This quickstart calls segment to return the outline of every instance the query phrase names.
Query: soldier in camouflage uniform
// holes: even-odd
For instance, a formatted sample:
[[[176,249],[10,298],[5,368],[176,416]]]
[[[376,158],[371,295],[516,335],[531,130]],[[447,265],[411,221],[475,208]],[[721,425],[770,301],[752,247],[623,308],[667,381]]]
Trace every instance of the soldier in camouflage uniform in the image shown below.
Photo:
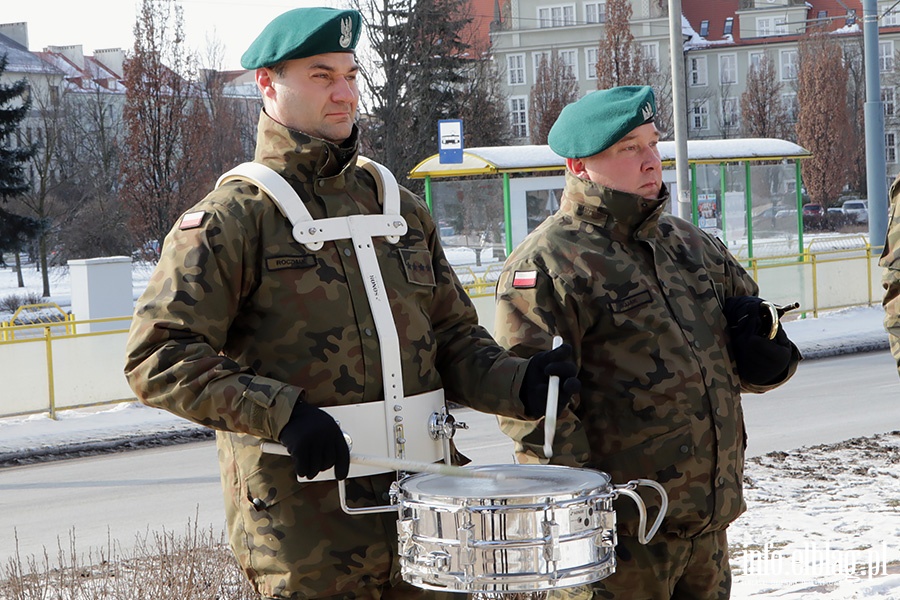
[[[348,515],[341,510],[335,481],[301,482],[333,467],[335,479],[347,478],[350,457],[337,422],[321,408],[384,400],[379,336],[352,240],[336,240],[314,251],[294,240],[291,223],[260,188],[240,180],[222,184],[182,216],[165,240],[157,269],[137,304],[127,348],[126,375],[139,400],[215,429],[231,546],[247,577],[265,599],[342,598],[412,598],[436,596],[400,581],[396,513]],[[298,194],[313,218],[382,213],[374,177],[355,165],[358,151],[356,61],[353,51],[359,35],[360,15],[355,11],[319,8],[292,10],[271,22],[242,58],[243,67],[254,70],[263,98],[255,160],[279,173]],[[400,343],[402,381],[409,396],[443,388],[447,398],[477,409],[523,419],[540,417],[546,409],[546,376],[556,373],[564,378],[562,405],[578,386],[575,365],[564,358],[570,348],[527,360],[510,356],[477,322],[477,314],[448,263],[424,202],[401,188],[400,212],[409,229],[395,245],[376,237],[373,242]],[[356,507],[385,505],[396,473],[347,479],[347,504]],[[290,457],[261,452],[261,440],[282,441]]]
[[[572,345],[583,388],[559,422],[550,463],[603,470],[618,484],[641,478],[658,481],[667,491],[670,508],[658,534],[644,547],[637,542],[638,512],[627,497],[617,500],[617,571],[580,595],[589,598],[673,598],[718,599],[730,597],[730,575],[725,527],[743,512],[742,477],[746,437],[740,399],[741,391],[764,392],[784,383],[794,372],[801,357],[776,318],[762,326],[770,311],[757,296],[758,286],[719,241],[686,221],[663,212],[670,196],[662,181],[653,92],[649,87],[632,86],[594,92],[564,109],[549,134],[550,148],[567,159],[566,183],[559,211],[543,222],[511,254],[498,281],[495,338],[517,354],[526,356],[548,347],[556,334]],[[545,463],[543,423],[501,417],[501,429],[515,440],[520,462]],[[660,501],[645,493],[652,518]],[[580,597],[572,592],[557,597]]]
[[[891,206],[887,237],[883,253],[879,264],[884,268],[883,285],[885,292],[883,303],[885,310],[885,327],[890,335],[891,351],[898,364],[898,373],[900,373],[900,199],[900,177],[893,182],[890,192]]]

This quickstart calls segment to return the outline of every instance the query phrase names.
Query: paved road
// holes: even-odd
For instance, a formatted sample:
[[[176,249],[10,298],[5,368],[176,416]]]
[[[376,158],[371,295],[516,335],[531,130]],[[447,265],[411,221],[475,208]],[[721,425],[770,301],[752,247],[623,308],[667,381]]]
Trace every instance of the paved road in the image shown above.
[[[45,546],[52,558],[56,557],[58,541],[67,549],[71,530],[80,552],[106,548],[108,539],[116,540],[128,551],[136,536],[164,528],[181,534],[193,519],[201,526],[222,531],[224,518],[214,443],[204,442],[19,467],[0,470],[0,566],[15,554],[14,535],[18,536],[22,556],[40,554]],[[752,455],[900,429],[900,379],[889,353],[880,352],[823,359],[804,364],[793,380],[781,388],[761,396],[749,395],[743,398],[750,440],[748,452]],[[511,463],[512,443],[498,431],[494,416],[459,409],[455,416],[471,425],[468,431],[459,431],[457,441],[462,450],[480,464]]]

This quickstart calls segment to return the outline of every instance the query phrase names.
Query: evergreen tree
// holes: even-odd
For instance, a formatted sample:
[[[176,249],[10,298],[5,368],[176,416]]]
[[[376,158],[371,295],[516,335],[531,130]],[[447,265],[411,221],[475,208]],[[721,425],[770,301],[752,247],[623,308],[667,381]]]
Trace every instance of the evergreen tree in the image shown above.
[[[30,186],[25,167],[27,162],[35,153],[34,146],[14,143],[22,138],[18,133],[21,124],[28,114],[31,104],[27,93],[29,84],[23,79],[9,84],[0,84],[0,201],[5,203],[10,199],[28,191]],[[35,236],[40,231],[40,222],[19,216],[0,207],[0,251],[18,251],[26,240]],[[8,63],[6,53],[0,57],[0,77],[5,72]]]
[[[478,55],[470,40],[463,38],[471,20],[469,4],[463,0],[352,0],[351,5],[360,11],[364,19],[366,40],[372,49],[373,60],[362,64],[362,74],[368,106],[362,107],[363,152],[389,167],[399,179],[420,161],[438,151],[437,131],[439,119],[464,118],[464,134],[468,146],[476,142],[483,145],[503,143],[508,139],[508,118],[504,110],[499,116],[497,106],[505,106],[494,75],[482,63],[490,59]],[[414,189],[421,189],[420,181],[401,181]]]

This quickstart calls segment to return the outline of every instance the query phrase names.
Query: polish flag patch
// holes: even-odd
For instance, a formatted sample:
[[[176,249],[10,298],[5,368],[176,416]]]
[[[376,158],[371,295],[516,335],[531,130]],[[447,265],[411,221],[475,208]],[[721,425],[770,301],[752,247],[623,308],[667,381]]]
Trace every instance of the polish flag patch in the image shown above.
[[[182,217],[179,227],[180,230],[185,230],[195,228],[200,226],[205,215],[205,211],[200,211],[196,212],[188,213]]]
[[[512,285],[515,288],[533,288],[536,286],[537,276],[537,270],[530,270],[528,271],[515,271],[513,278]]]

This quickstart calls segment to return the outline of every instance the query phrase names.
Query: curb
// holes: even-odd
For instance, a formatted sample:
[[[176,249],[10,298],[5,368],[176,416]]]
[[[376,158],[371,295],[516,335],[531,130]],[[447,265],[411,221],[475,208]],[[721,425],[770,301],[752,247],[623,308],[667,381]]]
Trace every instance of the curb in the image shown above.
[[[798,346],[802,355],[804,360],[812,360],[852,354],[873,352],[885,350],[890,350],[890,343],[888,339],[878,339],[862,340],[849,344],[833,346],[825,346],[813,345],[805,348]]]
[[[166,446],[215,439],[215,431],[204,427],[198,427],[178,431],[139,435],[131,435],[115,438],[72,443],[53,447],[28,448],[12,451],[0,452],[0,468],[108,453],[160,446]]]

